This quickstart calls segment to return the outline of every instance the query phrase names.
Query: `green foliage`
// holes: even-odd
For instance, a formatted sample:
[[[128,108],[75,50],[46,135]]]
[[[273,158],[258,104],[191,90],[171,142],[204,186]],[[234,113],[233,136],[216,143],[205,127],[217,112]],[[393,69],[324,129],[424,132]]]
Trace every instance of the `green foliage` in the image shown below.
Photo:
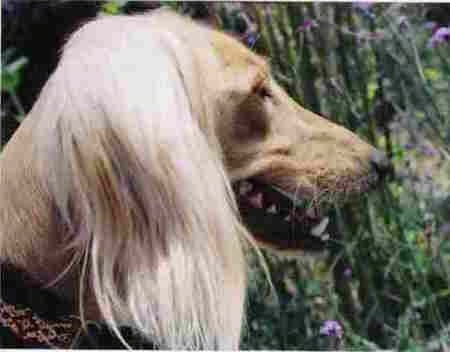
[[[102,12],[106,14],[112,15],[116,15],[122,13],[122,7],[129,1],[127,0],[112,0],[103,3],[101,9]]]
[[[2,55],[2,70],[1,77],[2,91],[9,92],[15,92],[19,85],[21,80],[21,72],[22,68],[26,65],[28,60],[22,56],[10,62],[13,55],[15,51],[10,48],[6,49]]]
[[[2,54],[1,69],[1,89],[2,93],[5,92],[10,99],[11,103],[14,107],[14,116],[20,123],[25,115],[25,111],[16,92],[21,82],[23,68],[27,65],[28,59],[22,56],[16,57],[16,50],[12,48],[6,48]],[[3,140],[0,147],[3,148]]]

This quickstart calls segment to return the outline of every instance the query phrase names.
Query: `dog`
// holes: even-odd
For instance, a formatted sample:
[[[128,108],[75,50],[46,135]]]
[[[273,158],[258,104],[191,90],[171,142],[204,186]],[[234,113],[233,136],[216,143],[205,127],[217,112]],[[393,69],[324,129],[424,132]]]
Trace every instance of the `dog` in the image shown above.
[[[104,322],[124,345],[128,344],[120,328],[127,325],[161,349],[238,349],[243,322],[247,269],[245,250],[256,244],[282,253],[324,249],[328,239],[326,204],[366,191],[376,183],[387,164],[384,156],[353,133],[299,106],[272,78],[268,62],[228,35],[195,23],[166,9],[161,9],[145,15],[100,17],[84,25],[71,36],[64,47],[58,66],[45,85],[35,105],[0,155],[0,256],[3,262],[26,273],[38,286],[49,290],[68,303],[71,315],[86,321]]]

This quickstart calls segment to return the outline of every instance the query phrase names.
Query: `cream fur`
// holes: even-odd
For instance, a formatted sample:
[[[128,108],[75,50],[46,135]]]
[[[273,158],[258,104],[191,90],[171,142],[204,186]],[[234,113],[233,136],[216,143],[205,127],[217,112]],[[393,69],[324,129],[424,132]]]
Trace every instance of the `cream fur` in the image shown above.
[[[101,19],[82,28],[67,43],[58,68],[44,88],[38,101],[15,138],[24,140],[20,156],[9,150],[14,142],[7,147],[2,157],[1,182],[2,202],[12,207],[1,211],[2,255],[37,274],[45,272],[44,279],[53,278],[61,269],[63,254],[76,258],[77,268],[86,259],[87,266],[80,272],[80,283],[95,296],[95,303],[103,318],[115,329],[122,324],[130,325],[164,348],[203,348],[237,349],[239,344],[245,293],[245,271],[242,244],[244,230],[239,221],[229,181],[218,155],[211,149],[197,122],[208,109],[199,89],[201,82],[189,81],[189,72],[197,70],[189,60],[191,55],[176,36],[152,24],[152,16]],[[43,264],[33,268],[32,258],[44,253],[52,258],[56,251],[62,251],[53,261],[59,263],[57,268],[48,267],[48,258],[38,258]],[[53,214],[61,220],[58,227],[51,227]],[[13,158],[22,165],[10,167]],[[64,241],[54,240],[58,236],[65,236]],[[85,312],[92,320],[96,314]]]

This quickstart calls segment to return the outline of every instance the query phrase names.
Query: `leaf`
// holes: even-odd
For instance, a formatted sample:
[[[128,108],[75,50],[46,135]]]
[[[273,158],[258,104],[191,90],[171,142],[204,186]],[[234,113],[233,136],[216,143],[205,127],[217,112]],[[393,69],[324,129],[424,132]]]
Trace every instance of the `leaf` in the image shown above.
[[[368,97],[371,102],[374,99],[376,92],[378,88],[378,85],[374,82],[370,82],[368,85]]]
[[[17,88],[20,83],[20,77],[18,73],[12,73],[12,74],[8,72],[2,72],[1,79],[2,88],[0,89],[3,91],[9,91],[9,92],[13,91]]]
[[[15,73],[22,69],[28,62],[28,59],[22,56],[6,66],[4,69],[6,71],[10,73]]]
[[[441,78],[441,74],[437,69],[431,68],[425,68],[424,70],[424,74],[427,79],[431,81],[435,81]]]
[[[20,57],[11,63],[6,65],[2,67],[1,82],[2,85],[1,90],[3,91],[7,91],[11,92],[17,89],[18,85],[20,84],[21,72],[22,68],[28,63],[28,59],[24,57]],[[13,51],[9,51],[10,54]]]
[[[115,15],[121,12],[121,7],[124,5],[122,5],[117,1],[110,1],[102,5],[102,11],[106,13],[111,15]]]

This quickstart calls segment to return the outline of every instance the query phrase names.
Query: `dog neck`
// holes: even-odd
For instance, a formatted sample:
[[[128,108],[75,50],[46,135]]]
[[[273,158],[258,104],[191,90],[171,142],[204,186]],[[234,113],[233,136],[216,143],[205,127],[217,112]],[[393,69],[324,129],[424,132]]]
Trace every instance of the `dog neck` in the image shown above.
[[[50,290],[44,288],[26,273],[7,262],[2,261],[0,266],[1,280],[0,315],[0,329],[2,336],[0,347],[65,348],[107,348],[116,349],[124,347],[114,334],[101,322],[88,322],[84,328],[79,317],[72,314],[73,310],[72,304]],[[128,343],[134,348],[152,349],[156,347],[149,342],[142,339],[127,327],[121,327],[121,332]]]
[[[9,263],[3,262],[1,266],[1,290],[2,294],[0,300],[0,324],[8,338],[2,344],[12,344],[26,347],[39,347],[68,348],[81,326],[79,319],[70,315],[72,308],[70,304],[52,292],[43,289],[25,273]]]

